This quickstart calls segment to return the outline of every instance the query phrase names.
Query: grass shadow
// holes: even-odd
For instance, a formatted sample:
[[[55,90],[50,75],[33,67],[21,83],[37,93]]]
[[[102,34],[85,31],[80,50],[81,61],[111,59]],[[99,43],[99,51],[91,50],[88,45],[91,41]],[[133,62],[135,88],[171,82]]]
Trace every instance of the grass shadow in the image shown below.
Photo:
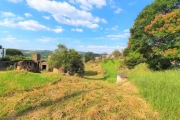
[[[86,73],[83,75],[88,76],[93,76],[97,75],[97,71],[91,71],[89,70],[84,72]]]
[[[91,91],[96,90],[101,88],[97,88],[97,89],[88,90],[84,91],[75,92],[66,96],[59,98],[54,101],[53,100],[41,101],[42,102],[38,105],[34,106],[30,105],[24,106],[19,106],[21,107],[19,111],[18,109],[18,112],[14,115],[1,118],[0,119],[5,120],[13,119],[17,119],[17,118],[27,114],[30,112],[34,111],[32,110],[37,110],[43,107],[48,107],[55,104],[59,103],[63,101],[65,101],[72,98],[76,97],[82,94],[84,94]]]
[[[86,76],[82,77],[87,80],[100,80],[105,81],[107,79],[103,77],[101,78],[93,78],[85,77]]]

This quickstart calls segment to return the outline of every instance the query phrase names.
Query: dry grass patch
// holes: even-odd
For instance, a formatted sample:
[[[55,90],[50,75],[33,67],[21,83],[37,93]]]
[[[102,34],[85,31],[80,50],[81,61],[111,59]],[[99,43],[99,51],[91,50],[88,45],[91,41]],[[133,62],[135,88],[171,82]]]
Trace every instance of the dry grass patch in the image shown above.
[[[21,94],[17,94],[11,97],[5,97],[0,101],[3,105],[0,109],[5,113],[4,118],[1,113],[1,118],[8,119],[68,119],[80,119],[85,120],[85,119],[89,120],[111,119],[154,119],[158,119],[158,114],[150,109],[146,102],[139,97],[137,90],[131,83],[127,82],[123,84],[118,84],[110,85],[109,83],[102,81],[89,81],[82,79],[77,78],[79,77],[67,77],[67,76],[62,79],[57,84],[53,85],[48,85],[38,90],[27,92]]]
[[[38,120],[43,119],[68,120],[68,119],[87,120],[94,120],[111,119],[115,120],[124,119],[142,119],[146,120],[151,119],[159,119],[158,113],[149,108],[149,106],[139,95],[138,90],[134,86],[134,85],[129,82],[125,82],[122,84],[110,84],[102,79],[103,77],[103,73],[95,75],[87,75],[83,78],[81,78],[70,76],[65,76],[60,80],[54,84],[49,84],[39,89],[36,89],[28,92],[18,93],[10,97],[0,97],[0,119],[34,119]],[[93,70],[89,63],[86,70],[92,71],[101,70],[101,67],[99,65],[93,64]]]

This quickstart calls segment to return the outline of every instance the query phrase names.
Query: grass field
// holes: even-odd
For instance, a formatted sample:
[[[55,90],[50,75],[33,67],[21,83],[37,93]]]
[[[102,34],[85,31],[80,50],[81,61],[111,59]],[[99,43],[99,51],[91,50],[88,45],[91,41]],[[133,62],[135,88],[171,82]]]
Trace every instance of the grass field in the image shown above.
[[[180,75],[180,70],[172,70],[157,72],[150,71],[145,64],[138,65],[135,69],[130,72],[130,76],[129,79],[139,88],[140,92],[140,93],[151,105],[154,108],[161,114],[161,118],[164,120],[166,119],[175,120],[180,119]]]
[[[23,72],[17,73],[16,72],[0,73],[2,77],[5,81],[1,86],[7,86],[10,82],[12,86],[18,87],[13,89],[17,89],[15,93],[11,95],[5,95],[0,97],[0,119],[46,119],[69,120],[73,119],[92,120],[111,119],[115,120],[124,119],[144,119],[148,120],[155,119],[159,119],[158,113],[152,110],[147,103],[147,102],[140,97],[138,91],[134,85],[129,82],[126,82],[122,84],[109,84],[109,81],[104,80],[104,69],[113,71],[117,68],[113,68],[110,62],[111,67],[102,66],[105,68],[102,70],[101,64],[95,63],[89,63],[85,65],[86,72],[84,78],[80,78],[75,76],[56,76],[60,74],[45,73],[39,74]],[[117,78],[114,72],[112,76],[110,72],[111,80]],[[40,88],[34,89],[40,84]],[[114,62],[114,67],[116,66],[116,62]],[[29,87],[29,90],[26,90],[26,87]],[[58,79],[51,79],[58,77]],[[12,78],[8,78],[9,75]],[[21,88],[19,92],[19,88]]]
[[[60,74],[46,73],[33,73],[25,71],[10,71],[6,72],[0,72],[0,96],[9,96],[14,94],[15,93],[24,91],[28,91],[39,88],[43,86],[47,85],[47,83],[53,83],[57,81],[61,78],[61,76]]]

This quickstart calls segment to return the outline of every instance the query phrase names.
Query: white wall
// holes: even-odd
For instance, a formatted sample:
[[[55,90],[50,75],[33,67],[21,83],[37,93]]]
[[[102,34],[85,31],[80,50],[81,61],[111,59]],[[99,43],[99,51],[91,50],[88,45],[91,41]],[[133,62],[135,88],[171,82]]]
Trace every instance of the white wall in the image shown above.
[[[2,56],[3,54],[3,49],[0,49],[0,58],[4,57]]]
[[[2,58],[6,56],[6,49],[0,49],[0,58]]]

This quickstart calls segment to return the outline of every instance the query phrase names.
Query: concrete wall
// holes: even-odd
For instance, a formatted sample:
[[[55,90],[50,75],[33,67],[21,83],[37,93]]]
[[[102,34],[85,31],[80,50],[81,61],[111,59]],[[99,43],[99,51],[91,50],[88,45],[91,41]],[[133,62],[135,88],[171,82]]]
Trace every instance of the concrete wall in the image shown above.
[[[6,56],[6,49],[2,48],[1,50],[0,48],[0,58],[2,58]]]

